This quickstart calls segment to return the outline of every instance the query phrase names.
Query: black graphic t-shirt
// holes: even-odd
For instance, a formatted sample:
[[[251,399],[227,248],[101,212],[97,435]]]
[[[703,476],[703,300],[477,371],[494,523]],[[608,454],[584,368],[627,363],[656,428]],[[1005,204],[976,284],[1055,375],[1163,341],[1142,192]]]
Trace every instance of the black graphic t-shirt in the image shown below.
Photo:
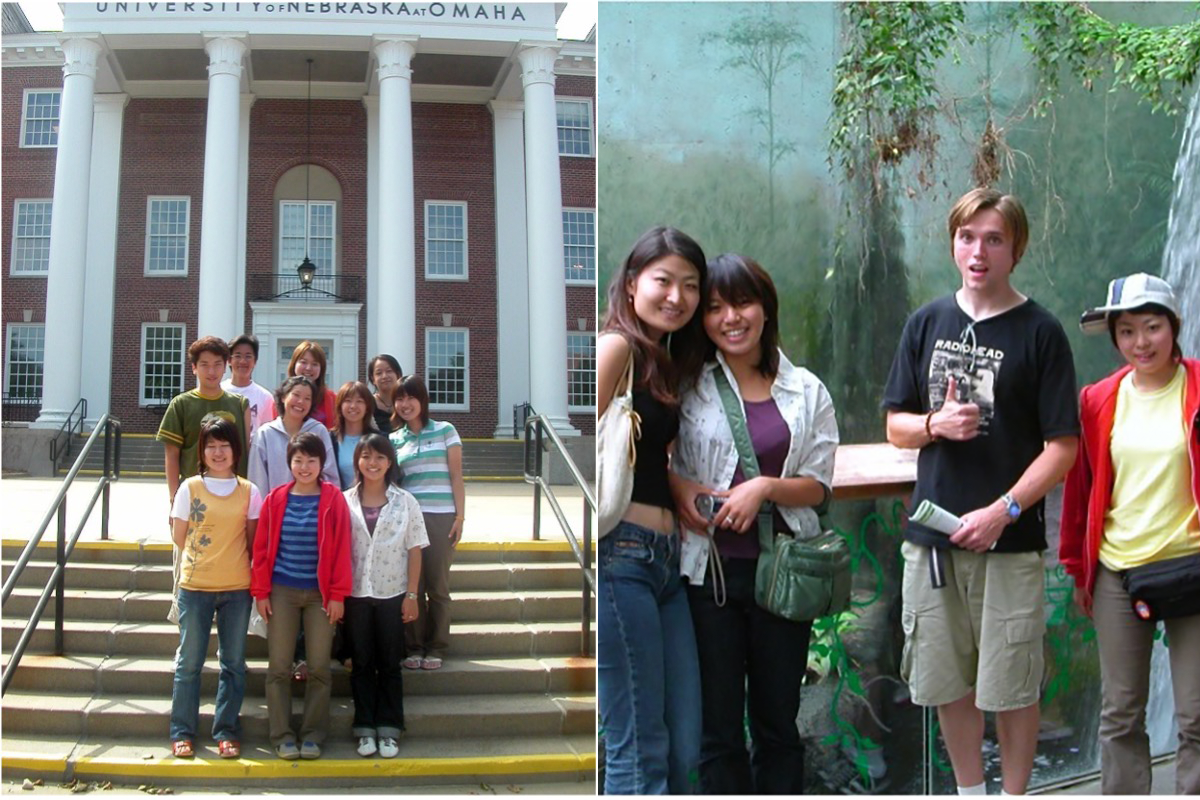
[[[924,414],[943,405],[950,374],[955,376],[959,401],[978,404],[981,420],[978,436],[965,442],[938,440],[920,449],[913,508],[926,498],[959,516],[990,504],[1011,488],[1042,451],[1046,440],[1079,434],[1076,380],[1070,347],[1062,326],[1052,314],[1031,300],[994,317],[975,322],[959,306],[953,294],[924,305],[908,319],[894,358],[881,404],[885,410]],[[995,548],[997,552],[1043,551],[1046,547],[1043,501],[1038,502],[1003,532]],[[904,538],[918,544],[937,547],[951,547],[947,537],[910,521]]]

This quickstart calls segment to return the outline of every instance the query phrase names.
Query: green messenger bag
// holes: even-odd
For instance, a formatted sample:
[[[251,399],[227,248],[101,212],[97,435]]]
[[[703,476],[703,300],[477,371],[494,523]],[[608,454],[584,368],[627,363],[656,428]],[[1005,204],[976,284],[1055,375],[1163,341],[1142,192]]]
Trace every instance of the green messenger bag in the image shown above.
[[[766,504],[757,515],[760,550],[756,568],[755,596],[756,604],[773,615],[794,621],[807,621],[842,612],[849,606],[851,577],[849,549],[845,540],[835,532],[828,531],[813,539],[801,540],[773,530],[773,504]],[[740,458],[742,470],[747,479],[757,477],[760,472],[740,402],[722,369],[718,366],[714,375],[725,413]]]

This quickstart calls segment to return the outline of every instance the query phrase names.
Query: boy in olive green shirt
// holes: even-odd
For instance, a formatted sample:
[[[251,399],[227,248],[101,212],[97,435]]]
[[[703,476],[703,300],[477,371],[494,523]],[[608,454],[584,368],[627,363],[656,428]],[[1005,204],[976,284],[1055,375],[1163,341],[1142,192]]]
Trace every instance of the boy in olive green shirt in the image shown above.
[[[249,446],[247,432],[250,427],[250,413],[246,398],[224,391],[220,386],[231,353],[225,342],[217,337],[207,336],[193,342],[188,351],[192,372],[197,378],[197,388],[175,396],[167,408],[156,436],[157,440],[163,442],[165,451],[165,468],[170,498],[173,499],[181,481],[198,473],[199,469],[198,448],[200,421],[208,414],[215,414],[236,424],[242,443],[241,457],[236,468],[236,474],[244,478],[247,473]]]

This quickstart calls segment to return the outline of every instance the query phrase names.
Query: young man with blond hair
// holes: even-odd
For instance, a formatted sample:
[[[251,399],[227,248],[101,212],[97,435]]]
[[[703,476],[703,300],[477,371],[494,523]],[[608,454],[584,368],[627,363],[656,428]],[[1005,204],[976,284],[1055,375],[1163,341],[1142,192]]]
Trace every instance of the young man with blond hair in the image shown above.
[[[913,507],[926,499],[961,517],[964,524],[948,536],[911,521],[905,533],[903,596],[904,653],[900,670],[916,704],[936,707],[944,740],[952,761],[959,794],[986,794],[981,753],[985,712],[996,713],[1004,794],[1025,793],[1038,740],[1040,682],[1043,673],[1044,583],[1042,552],[1046,547],[1043,498],[1074,462],[1079,432],[1075,376],[1070,348],[1061,324],[1045,309],[1013,288],[1010,278],[1027,245],[1029,225],[1019,200],[991,189],[975,189],[958,199],[948,219],[952,256],[962,279],[961,288],[918,309],[906,322],[884,393],[888,441],[899,447],[920,449]]]

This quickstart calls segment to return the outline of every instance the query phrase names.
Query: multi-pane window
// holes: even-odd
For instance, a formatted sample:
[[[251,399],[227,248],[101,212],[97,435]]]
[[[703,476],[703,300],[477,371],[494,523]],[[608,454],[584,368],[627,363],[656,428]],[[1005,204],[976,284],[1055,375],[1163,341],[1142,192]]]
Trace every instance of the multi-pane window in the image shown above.
[[[190,198],[186,197],[149,197],[147,211],[145,275],[187,275]]]
[[[57,145],[60,113],[61,90],[26,90],[23,110],[21,147],[53,147]]]
[[[426,328],[426,384],[429,392],[430,406],[445,409],[468,410],[469,406],[468,376],[469,372],[469,335],[466,329]]]
[[[563,223],[564,258],[565,279],[569,282],[593,282],[596,278],[596,257],[595,212],[591,210],[575,209],[564,209],[562,213]]]
[[[52,207],[52,202],[48,200],[18,200],[15,205],[11,273],[15,275],[44,275],[48,273]]]
[[[184,325],[147,323],[142,326],[140,405],[165,405],[176,395],[184,390],[184,358]]]
[[[560,155],[581,156],[593,156],[591,104],[588,100],[561,100],[556,100],[558,148]]]
[[[8,328],[8,338],[6,352],[5,394],[9,398],[41,398],[42,392],[44,353],[44,324],[11,324]]]
[[[568,333],[567,338],[567,364],[568,406],[571,411],[589,411],[595,409],[596,378],[595,336],[591,333]]]
[[[335,202],[312,201],[307,204],[308,214],[305,202],[281,202],[280,247],[280,259],[279,272],[291,274],[307,255],[316,266],[318,276],[332,276],[335,272]]]
[[[467,230],[466,223],[467,207],[465,203],[448,203],[427,201],[425,205],[425,279],[464,279],[468,277],[467,264]]]

